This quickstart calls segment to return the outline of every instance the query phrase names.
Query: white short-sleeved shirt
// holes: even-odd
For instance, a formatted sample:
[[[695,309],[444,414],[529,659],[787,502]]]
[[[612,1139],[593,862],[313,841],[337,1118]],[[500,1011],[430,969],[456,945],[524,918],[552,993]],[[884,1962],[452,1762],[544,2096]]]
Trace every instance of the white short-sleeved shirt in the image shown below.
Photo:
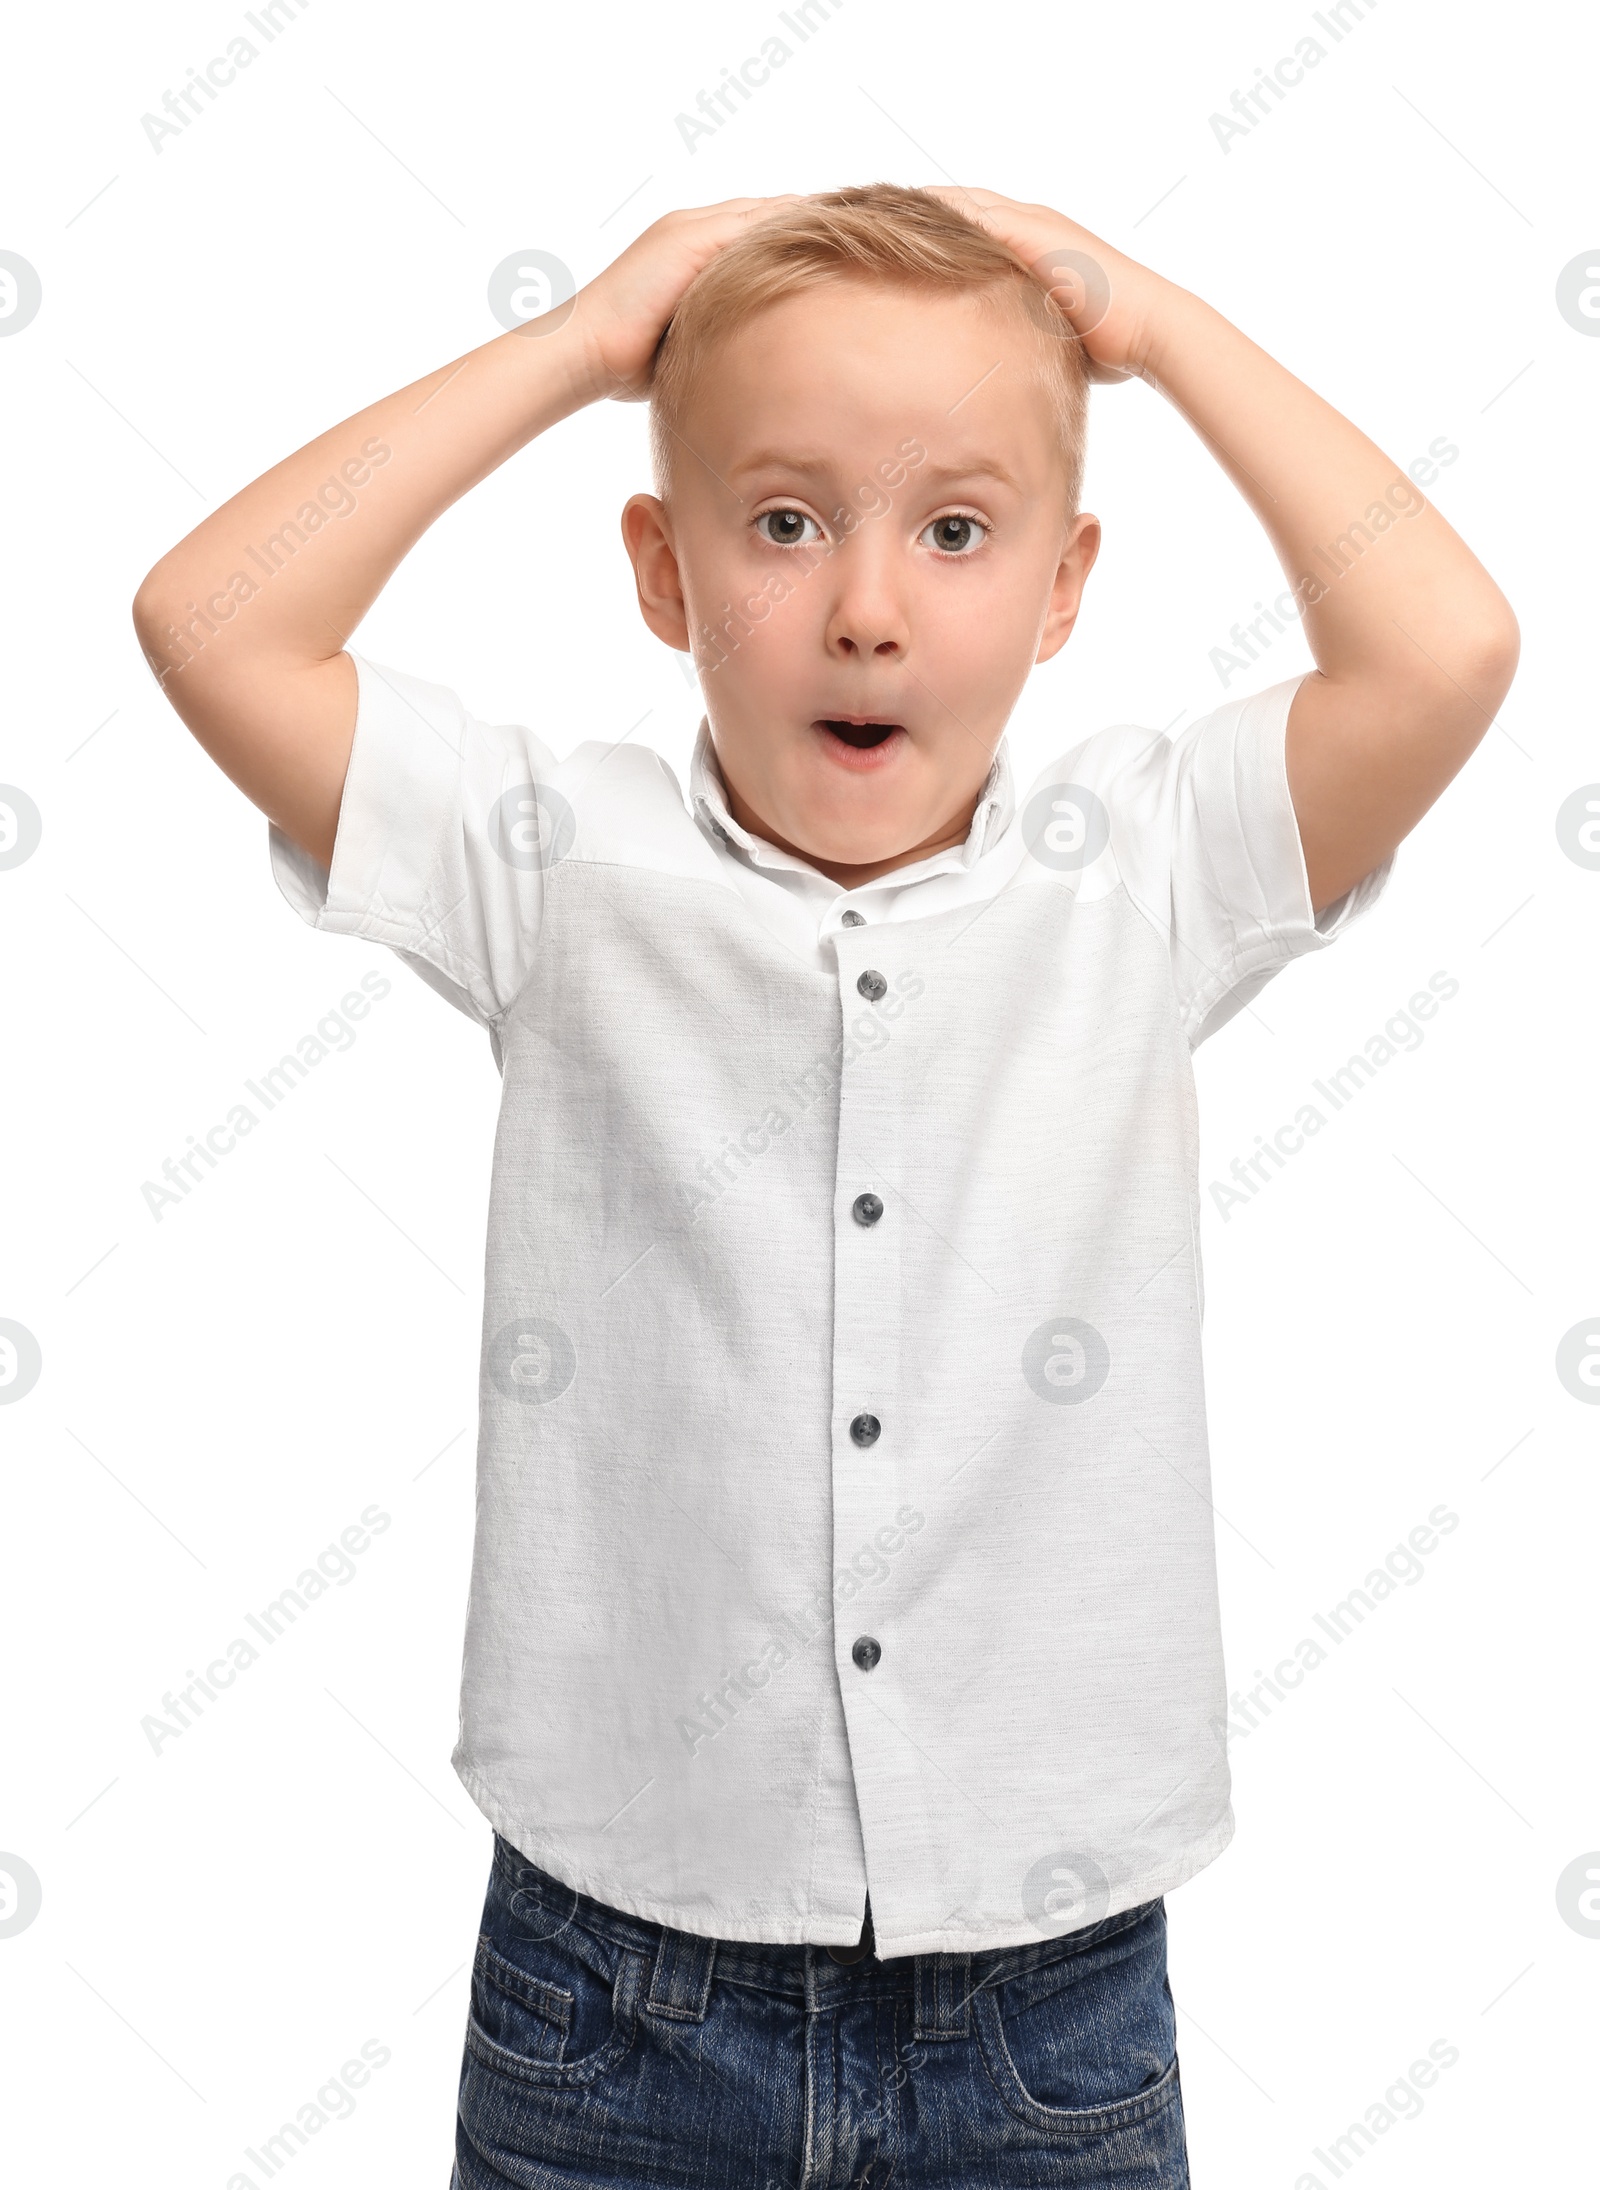
[[[749,1941],[854,1943],[869,1888],[879,1955],[989,1950],[1066,1930],[1175,1888],[1222,1850],[1232,1832],[1202,1373],[1196,1110],[1190,1053],[1293,957],[1327,945],[1383,889],[1392,861],[1315,919],[1283,759],[1293,680],[1225,704],[1177,737],[1121,725],[1081,738],[1019,798],[1003,743],[964,845],[849,892],[732,821],[703,725],[686,798],[665,760],[626,741],[556,755],[532,730],[477,722],[451,692],[358,659],[359,714],[330,873],[272,828],[275,877],[308,923],[387,944],[488,1032],[503,1081],[488,1228],[475,1548],[456,1771],[492,1824],[536,1864],[613,1906],[693,1932]]]

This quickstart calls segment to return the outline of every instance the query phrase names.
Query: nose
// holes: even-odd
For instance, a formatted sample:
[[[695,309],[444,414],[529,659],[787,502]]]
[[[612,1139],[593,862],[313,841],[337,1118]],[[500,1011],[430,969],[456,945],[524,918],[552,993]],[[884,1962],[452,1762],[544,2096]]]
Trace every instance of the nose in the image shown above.
[[[891,664],[905,661],[911,641],[908,611],[897,568],[895,542],[889,530],[866,519],[854,535],[845,541],[832,559],[834,589],[824,636],[830,654],[842,658]]]

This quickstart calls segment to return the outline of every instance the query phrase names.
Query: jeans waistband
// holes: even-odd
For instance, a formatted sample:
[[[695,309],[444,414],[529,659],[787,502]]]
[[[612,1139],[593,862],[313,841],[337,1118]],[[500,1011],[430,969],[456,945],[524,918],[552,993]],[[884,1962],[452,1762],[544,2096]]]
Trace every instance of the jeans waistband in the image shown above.
[[[646,1957],[651,1965],[648,2001],[654,2011],[695,2021],[703,2017],[712,1979],[788,1996],[815,2005],[872,1992],[908,1991],[915,1996],[919,2038],[966,2036],[972,1992],[1079,1953],[1141,1921],[1157,1903],[1140,1904],[1076,1931],[1017,1946],[971,1952],[921,1954],[880,1960],[873,1945],[857,1960],[841,1964],[821,1945],[726,1940],[688,1932],[625,1912],[567,1885],[535,1865],[496,1832],[493,1859],[524,1919],[537,1916],[552,1936],[569,1924]]]

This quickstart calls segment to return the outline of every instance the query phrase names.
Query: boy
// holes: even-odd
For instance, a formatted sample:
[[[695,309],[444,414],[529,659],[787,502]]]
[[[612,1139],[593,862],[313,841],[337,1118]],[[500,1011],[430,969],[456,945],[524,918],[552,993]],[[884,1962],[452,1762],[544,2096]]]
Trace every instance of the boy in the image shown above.
[[[462,2074],[454,2184],[1112,2184],[1142,2190],[1188,2182],[1161,1897],[1217,1855],[1232,1833],[1203,1406],[1192,1050],[1294,956],[1327,945],[1383,888],[1394,850],[1480,740],[1513,675],[1519,636],[1507,603],[1461,541],[1379,449],[1205,305],[1053,212],[978,192],[874,188],[669,215],[575,299],[338,426],[229,502],[152,570],[134,607],[147,657],[200,742],[268,815],[274,873],[308,922],[385,943],[488,1030],[504,1083],[489,1221],[475,1554],[457,1771],[496,1830]],[[592,399],[651,395],[657,494],[632,497],[622,527],[649,628],[696,661],[707,703],[688,794],[648,751],[476,722],[452,694],[341,650],[397,562],[441,511],[533,435]],[[1087,736],[1019,791],[1001,735],[1030,667],[1066,643],[1100,536],[1079,503],[1087,382],[1139,376],[1181,407],[1259,514],[1282,561],[1319,667],[1166,737],[1122,726]],[[264,580],[244,550],[267,535],[288,546]]]

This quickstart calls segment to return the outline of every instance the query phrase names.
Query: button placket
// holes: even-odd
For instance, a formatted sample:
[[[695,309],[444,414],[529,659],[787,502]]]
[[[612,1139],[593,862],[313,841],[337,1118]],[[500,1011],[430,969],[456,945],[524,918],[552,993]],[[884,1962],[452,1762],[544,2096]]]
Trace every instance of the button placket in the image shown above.
[[[868,927],[864,917],[858,922],[843,920],[835,938],[843,1025],[858,1053],[841,1067],[835,1212],[834,1387],[840,1412],[835,1416],[834,1519],[836,1565],[847,1570],[893,1522],[902,1498],[895,1434],[892,1364],[899,1359],[900,1223],[885,1223],[886,1200],[869,1186],[879,1151],[894,1147],[899,1113],[899,1015],[884,1017],[878,1009],[893,987],[895,967],[881,965],[890,931]],[[835,1644],[847,1703],[852,1683],[866,1677],[893,1648],[892,1568],[851,1602],[836,1608]],[[866,1803],[868,1784],[878,1776],[868,1731],[856,1760],[857,1800]],[[862,1024],[868,1017],[883,1022],[876,1030]]]

